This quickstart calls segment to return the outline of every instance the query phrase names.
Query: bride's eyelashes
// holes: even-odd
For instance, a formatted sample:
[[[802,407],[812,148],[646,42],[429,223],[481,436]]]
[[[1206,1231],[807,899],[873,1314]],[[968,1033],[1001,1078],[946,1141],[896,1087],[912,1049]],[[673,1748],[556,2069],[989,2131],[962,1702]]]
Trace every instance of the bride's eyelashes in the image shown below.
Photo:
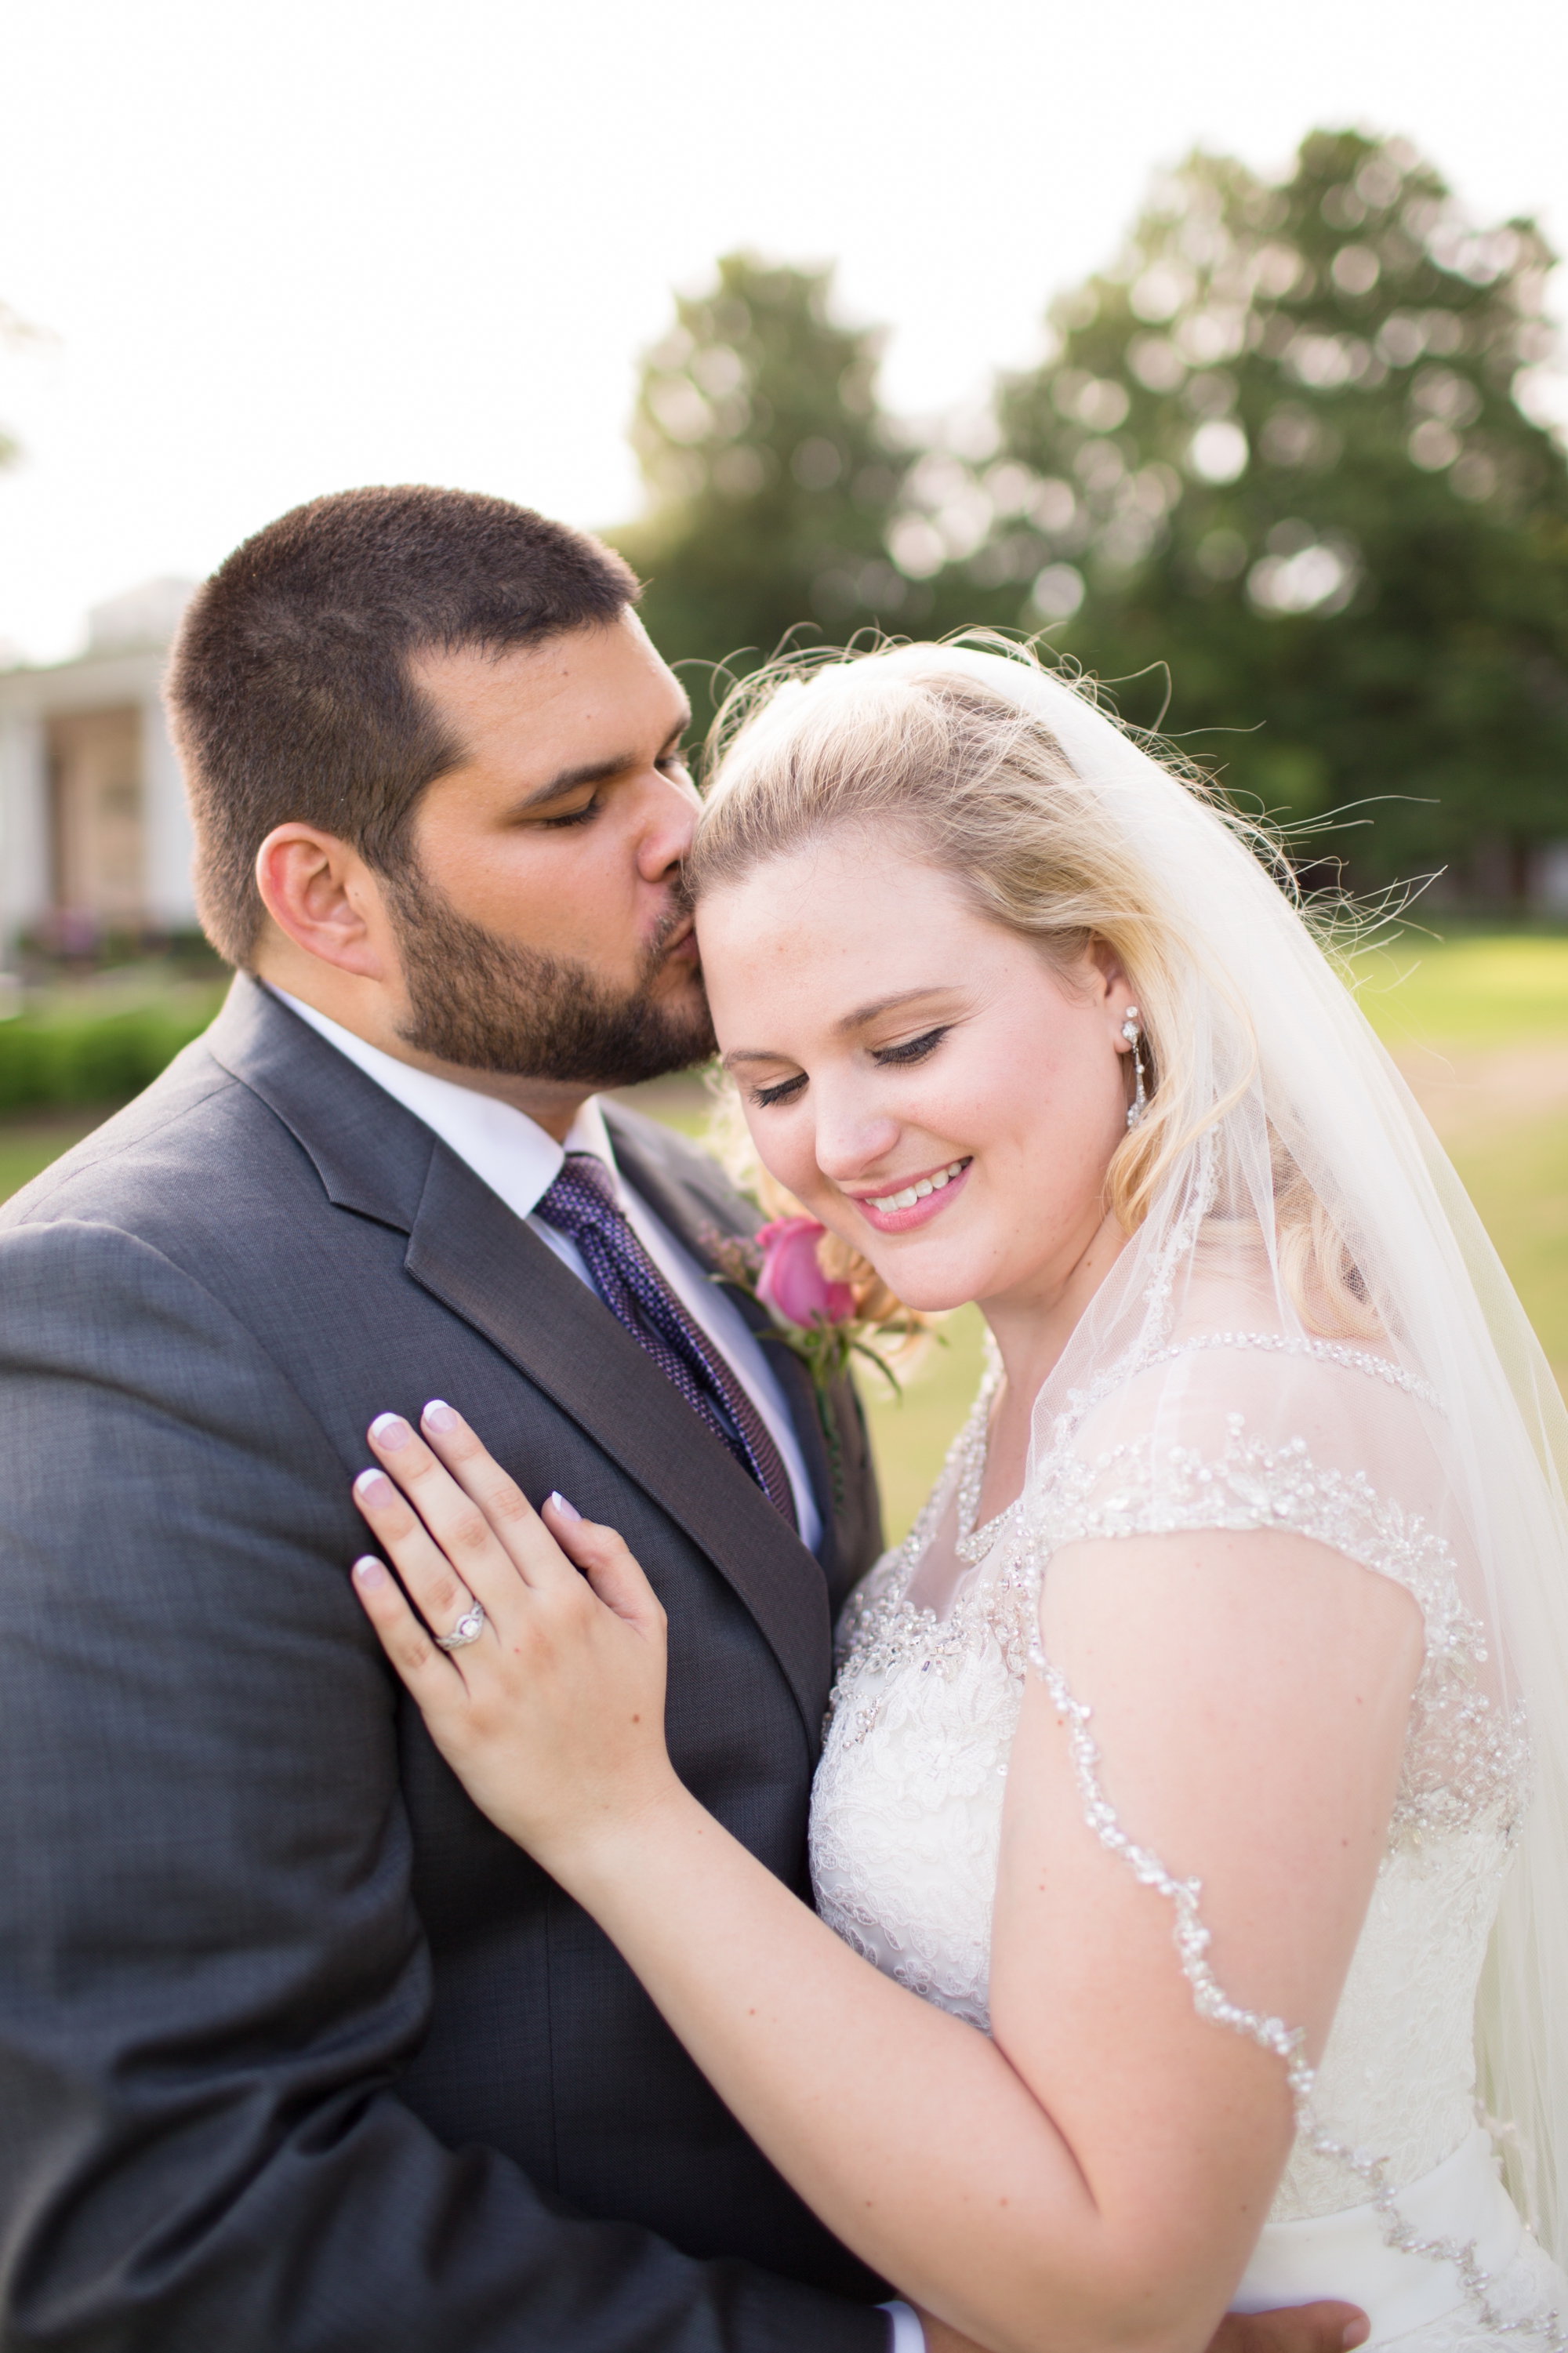
[[[896,1067],[915,1065],[928,1058],[948,1034],[952,1024],[942,1024],[909,1040],[872,1050],[871,1060],[880,1067]],[[765,1109],[795,1101],[806,1085],[808,1074],[801,1072],[770,1086],[758,1086],[750,1091],[752,1104]]]
[[[948,1034],[952,1024],[942,1024],[907,1041],[873,1050],[872,1060],[880,1066],[901,1066],[918,1063],[927,1059]]]

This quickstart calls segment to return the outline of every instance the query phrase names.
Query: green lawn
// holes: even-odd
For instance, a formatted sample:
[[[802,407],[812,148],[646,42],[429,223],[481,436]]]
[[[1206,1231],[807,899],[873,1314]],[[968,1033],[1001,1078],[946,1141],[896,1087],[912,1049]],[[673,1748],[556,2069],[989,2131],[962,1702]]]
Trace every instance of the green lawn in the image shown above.
[[[1396,946],[1364,952],[1353,960],[1353,976],[1361,1004],[1423,1098],[1552,1359],[1568,1387],[1568,937],[1461,937],[1446,943],[1407,934]],[[895,1539],[907,1529],[973,1395],[982,1363],[982,1321],[972,1308],[947,1319],[943,1346],[930,1345],[898,1402],[873,1374],[863,1385],[882,1482],[889,1535]],[[75,1108],[0,1123],[0,1198],[18,1188],[105,1114]],[[699,1137],[708,1118],[700,1084],[677,1079],[634,1092],[639,1106]]]
[[[1370,1021],[1394,1053],[1496,1049],[1553,1038],[1568,1043],[1568,936],[1480,936],[1443,942],[1407,932],[1395,945],[1363,952],[1352,959],[1359,1002]]]
[[[942,1345],[927,1342],[922,1361],[911,1374],[899,1373],[904,1395],[896,1398],[873,1371],[858,1378],[866,1407],[882,1493],[886,1531],[890,1543],[902,1538],[924,1501],[950,1444],[971,1405],[983,1370],[985,1327],[978,1310],[967,1306],[946,1318],[941,1329]]]
[[[9,1198],[105,1119],[114,1107],[71,1107],[68,1111],[0,1121],[0,1200]]]
[[[1467,937],[1443,944],[1409,935],[1395,947],[1356,959],[1360,1002],[1424,1102],[1563,1381],[1568,1388],[1568,936]]]

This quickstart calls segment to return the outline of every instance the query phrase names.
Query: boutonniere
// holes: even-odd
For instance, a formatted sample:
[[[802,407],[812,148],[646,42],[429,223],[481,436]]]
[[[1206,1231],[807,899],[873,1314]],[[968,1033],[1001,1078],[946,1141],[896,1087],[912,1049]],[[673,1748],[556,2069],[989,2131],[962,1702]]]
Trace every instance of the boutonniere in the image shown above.
[[[837,1486],[839,1482],[839,1441],[828,1393],[857,1355],[874,1364],[900,1396],[902,1388],[879,1342],[910,1340],[928,1330],[924,1320],[902,1308],[868,1270],[861,1283],[831,1277],[823,1267],[819,1246],[830,1239],[821,1222],[799,1213],[766,1223],[749,1240],[704,1229],[700,1239],[720,1271],[711,1279],[731,1283],[756,1300],[768,1313],[773,1329],[762,1336],[790,1348],[808,1367]]]

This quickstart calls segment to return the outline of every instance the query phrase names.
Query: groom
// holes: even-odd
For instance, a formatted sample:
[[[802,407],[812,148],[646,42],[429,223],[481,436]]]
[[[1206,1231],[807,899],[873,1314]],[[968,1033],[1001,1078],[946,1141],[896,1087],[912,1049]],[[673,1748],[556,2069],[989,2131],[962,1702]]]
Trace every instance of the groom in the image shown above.
[[[699,1152],[595,1093],[702,1059],[710,1038],[679,872],[696,803],[679,753],[685,701],[635,619],[633,578],[604,547],[499,501],[409,489],[326,498],[261,532],[199,592],[172,664],[169,702],[192,800],[203,923],[239,975],[219,1021],[153,1087],[0,1214],[0,2347],[76,2353],[884,2353],[920,2327],[815,2221],[734,2125],[594,1925],[471,1808],[388,1675],[344,1575],[363,1537],[348,1493],[372,1416],[449,1396],[535,1499],[554,1486],[626,1534],[669,1610],[669,1746],[684,1780],[784,1880],[803,1890],[806,1800],[828,1683],[830,1616],[879,1547],[875,1482],[853,1394],[831,1392],[832,1461],[807,1376],[747,1295],[712,1282],[711,1241],[755,1219]],[[1290,2353],[1338,2353],[1345,2308],[1226,2327]]]

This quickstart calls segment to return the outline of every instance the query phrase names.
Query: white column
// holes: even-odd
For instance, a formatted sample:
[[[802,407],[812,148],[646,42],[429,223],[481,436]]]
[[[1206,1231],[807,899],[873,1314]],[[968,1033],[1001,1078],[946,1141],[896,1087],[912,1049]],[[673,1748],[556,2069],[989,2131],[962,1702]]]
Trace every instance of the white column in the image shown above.
[[[178,761],[168,733],[161,703],[155,695],[142,703],[142,757],[146,873],[145,896],[148,913],[155,923],[174,929],[190,927],[196,922],[191,871],[193,839]]]
[[[50,894],[47,757],[44,722],[29,714],[0,715],[0,963],[9,955],[18,932],[35,925],[49,911]]]

